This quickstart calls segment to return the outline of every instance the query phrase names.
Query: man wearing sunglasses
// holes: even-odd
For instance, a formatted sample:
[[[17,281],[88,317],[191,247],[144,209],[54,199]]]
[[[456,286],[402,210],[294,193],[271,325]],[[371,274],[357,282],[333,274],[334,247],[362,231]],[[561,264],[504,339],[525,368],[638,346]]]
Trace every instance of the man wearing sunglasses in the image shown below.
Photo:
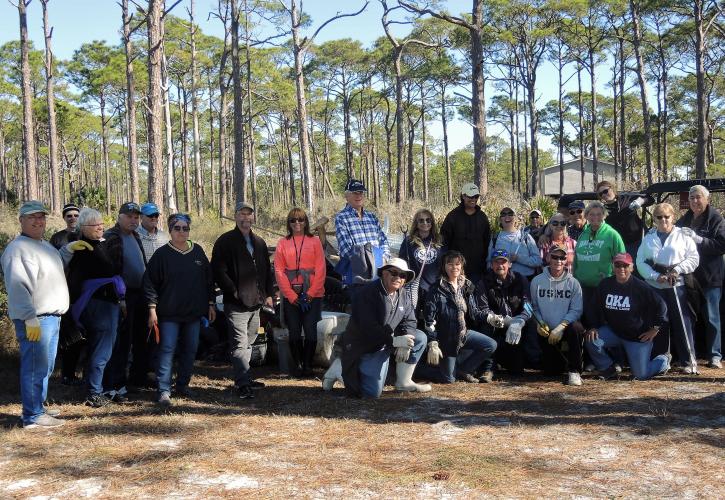
[[[156,250],[160,248],[170,241],[170,235],[157,226],[158,224],[160,212],[156,204],[148,202],[141,205],[141,210],[140,225],[137,230],[142,243],[147,260],[150,260]]]
[[[575,200],[568,205],[568,212],[564,213],[568,216],[569,224],[567,227],[567,235],[576,241],[583,232],[586,221],[584,214],[585,206],[584,202],[580,200]]]
[[[480,193],[479,188],[473,183],[467,183],[461,188],[460,204],[446,215],[440,230],[443,241],[448,250],[456,250],[464,255],[466,263],[466,275],[474,284],[482,277],[485,271],[489,245],[491,237],[491,230],[489,220],[479,205]]]
[[[636,261],[636,254],[643,237],[645,229],[644,222],[638,211],[639,208],[646,207],[654,204],[654,199],[650,196],[643,196],[638,193],[626,192],[618,193],[610,181],[604,180],[597,184],[596,191],[599,200],[604,204],[607,211],[606,222],[620,234],[625,245],[626,250]]]
[[[75,204],[70,203],[63,205],[62,214],[63,218],[66,224],[66,228],[53,234],[49,241],[51,245],[58,249],[64,247],[67,243],[78,240],[78,219],[80,211],[79,207]]]

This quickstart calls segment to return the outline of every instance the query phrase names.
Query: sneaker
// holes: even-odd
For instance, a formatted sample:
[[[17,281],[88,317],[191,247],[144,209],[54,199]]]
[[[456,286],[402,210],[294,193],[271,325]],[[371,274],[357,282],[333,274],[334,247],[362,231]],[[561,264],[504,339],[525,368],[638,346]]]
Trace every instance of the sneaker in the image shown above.
[[[584,371],[587,372],[594,372],[595,370],[595,365],[591,363],[589,363],[584,367]]]
[[[252,380],[250,383],[250,387],[253,389],[259,389],[265,387],[265,383],[262,382],[257,380]]]
[[[566,385],[575,386],[581,386],[582,384],[582,380],[580,374],[576,372],[569,372],[568,374],[568,378],[566,384]]]
[[[116,392],[110,397],[110,401],[114,402],[115,403],[125,403],[129,401],[128,397],[123,394]]]
[[[722,369],[722,363],[720,359],[713,358],[707,363],[707,367],[709,368],[718,369]]]
[[[62,413],[60,409],[54,408],[46,408],[45,414],[55,418],[55,417],[59,417]]]
[[[470,383],[478,383],[479,381],[476,377],[469,373],[458,372],[456,377],[460,380]]]
[[[614,368],[617,374],[621,374],[622,372],[622,367],[620,364],[616,363],[613,364]]]
[[[479,378],[479,382],[484,383],[491,383],[493,380],[493,372],[489,370],[484,372],[482,376]]]
[[[251,389],[250,386],[242,386],[238,388],[238,397],[241,399],[252,399],[254,398],[254,394]]]
[[[49,428],[58,427],[64,425],[64,421],[51,416],[47,414],[40,415],[33,423],[23,424],[23,428],[29,429],[36,428]]]
[[[159,397],[158,400],[159,405],[165,408],[169,408],[172,404],[170,396],[170,393],[166,392],[162,392]]]
[[[86,398],[85,403],[88,406],[95,408],[101,408],[109,404],[112,401],[101,394],[91,394]]]
[[[604,370],[599,373],[598,378],[601,380],[609,380],[617,377],[618,373],[614,365],[610,365],[607,369]]]
[[[682,373],[688,375],[695,374],[697,373],[695,368],[690,364],[688,364],[682,367]]]

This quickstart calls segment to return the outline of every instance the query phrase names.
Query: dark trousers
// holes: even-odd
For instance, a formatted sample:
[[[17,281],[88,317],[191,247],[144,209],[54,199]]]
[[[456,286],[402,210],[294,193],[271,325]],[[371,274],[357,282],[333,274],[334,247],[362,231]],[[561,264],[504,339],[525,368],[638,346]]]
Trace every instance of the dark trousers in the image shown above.
[[[505,341],[506,332],[506,328],[496,329],[487,324],[482,327],[482,333],[495,340],[497,347],[492,358],[485,359],[479,370],[483,372],[489,371],[493,371],[494,366],[494,362],[500,365],[511,373],[520,374],[524,373],[525,359],[525,350],[524,346],[521,342],[515,345],[510,344]]]
[[[558,344],[554,345],[549,344],[548,339],[537,335],[539,339],[539,344],[543,353],[542,364],[543,371],[548,375],[555,375],[564,372],[574,372],[581,373],[583,366],[583,335],[578,334],[570,324],[565,330],[562,339]]]
[[[296,366],[305,369],[311,369],[317,345],[317,324],[321,318],[321,298],[312,298],[309,311],[304,312],[297,306],[284,299],[283,310],[285,319],[289,333],[289,342],[292,355]],[[304,329],[304,339],[301,335]]]
[[[694,340],[692,328],[692,318],[687,303],[686,291],[684,286],[678,286],[674,288],[654,289],[666,303],[669,323],[669,328],[664,328],[654,339],[653,351],[651,355],[652,359],[658,355],[668,353],[672,346],[677,359],[688,366],[691,362],[691,353],[694,357]]]

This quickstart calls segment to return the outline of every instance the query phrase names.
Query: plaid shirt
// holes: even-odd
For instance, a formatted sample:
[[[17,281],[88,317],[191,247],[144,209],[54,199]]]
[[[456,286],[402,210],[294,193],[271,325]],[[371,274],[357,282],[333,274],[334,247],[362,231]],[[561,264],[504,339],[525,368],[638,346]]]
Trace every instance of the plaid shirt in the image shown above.
[[[350,258],[353,247],[371,243],[373,246],[383,248],[384,258],[386,261],[390,256],[389,248],[387,238],[380,226],[378,219],[372,212],[362,209],[362,218],[359,218],[357,213],[349,204],[335,216],[336,236],[338,244],[338,249],[341,257]]]
[[[147,261],[150,260],[155,251],[169,242],[170,238],[169,234],[160,229],[157,229],[156,233],[149,233],[140,223],[136,231],[140,238]]]

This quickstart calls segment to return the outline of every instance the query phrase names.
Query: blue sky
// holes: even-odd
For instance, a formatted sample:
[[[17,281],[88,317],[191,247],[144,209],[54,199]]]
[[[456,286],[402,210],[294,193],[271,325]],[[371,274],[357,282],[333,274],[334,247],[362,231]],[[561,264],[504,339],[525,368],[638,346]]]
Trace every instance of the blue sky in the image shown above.
[[[53,47],[56,57],[67,60],[81,44],[95,40],[106,40],[110,43],[118,43],[121,20],[121,10],[116,0],[49,0],[49,22],[54,26]],[[317,42],[349,37],[357,39],[368,45],[384,34],[381,24],[382,7],[378,1],[371,0],[365,12],[357,17],[340,19],[328,25],[318,36]],[[358,9],[364,4],[363,0],[308,0],[302,4],[304,9],[311,17],[313,29],[339,11],[350,12]],[[0,44],[19,38],[18,10],[7,1],[0,0]],[[542,107],[550,100],[556,98],[556,72],[552,65],[542,66],[537,87],[538,106]],[[215,18],[208,19],[208,13],[215,8],[217,2],[212,0],[196,0],[195,8],[197,20],[205,33],[220,36],[222,32],[221,23]],[[43,48],[42,11],[40,0],[34,0],[28,7],[28,21],[29,33],[37,48]],[[459,120],[455,120],[450,124],[449,137],[452,151],[464,147],[472,141],[472,132],[469,125]],[[445,4],[450,12],[456,14],[470,10],[471,0],[448,0]],[[172,12],[176,16],[185,17],[189,0],[183,0]],[[441,137],[440,125],[431,122],[430,133],[435,137]],[[489,126],[489,135],[503,134],[504,138],[508,137],[500,127]],[[610,72],[603,67],[599,80],[603,86],[609,78]],[[540,143],[542,148],[551,148],[550,141],[542,136]],[[493,94],[493,89],[487,89],[487,101]],[[603,87],[599,87],[599,92],[608,92]],[[167,0],[167,4],[173,4],[173,0]]]

